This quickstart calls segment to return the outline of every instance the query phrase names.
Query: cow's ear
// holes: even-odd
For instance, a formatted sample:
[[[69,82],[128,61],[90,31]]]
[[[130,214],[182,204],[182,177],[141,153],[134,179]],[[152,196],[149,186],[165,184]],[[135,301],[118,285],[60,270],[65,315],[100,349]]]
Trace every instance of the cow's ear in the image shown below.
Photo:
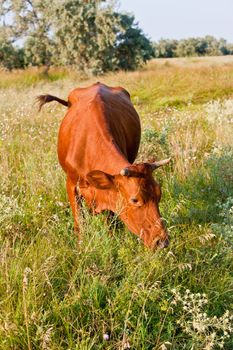
[[[89,183],[98,189],[109,189],[114,187],[114,176],[98,170],[96,170],[89,172],[87,175],[87,179]]]

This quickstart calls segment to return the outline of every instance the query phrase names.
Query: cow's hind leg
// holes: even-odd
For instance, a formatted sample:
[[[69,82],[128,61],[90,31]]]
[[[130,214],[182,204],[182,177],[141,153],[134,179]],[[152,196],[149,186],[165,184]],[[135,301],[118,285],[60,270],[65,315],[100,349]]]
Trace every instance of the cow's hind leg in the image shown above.
[[[78,195],[76,189],[76,182],[73,182],[69,176],[67,176],[66,187],[68,196],[72,211],[74,219],[74,229],[76,234],[77,234],[79,242],[81,242],[80,231],[79,223],[80,209],[78,202],[79,202],[79,198],[77,198]]]

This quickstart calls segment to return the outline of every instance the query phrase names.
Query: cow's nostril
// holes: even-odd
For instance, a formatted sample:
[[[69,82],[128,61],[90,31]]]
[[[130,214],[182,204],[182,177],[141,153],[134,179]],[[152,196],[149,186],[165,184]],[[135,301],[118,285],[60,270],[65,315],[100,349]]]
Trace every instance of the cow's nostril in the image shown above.
[[[169,239],[167,238],[165,239],[158,239],[155,244],[156,247],[161,249],[166,248],[169,246]]]
[[[157,242],[157,246],[160,248],[167,248],[169,245],[169,240],[167,239],[163,240],[158,240]]]

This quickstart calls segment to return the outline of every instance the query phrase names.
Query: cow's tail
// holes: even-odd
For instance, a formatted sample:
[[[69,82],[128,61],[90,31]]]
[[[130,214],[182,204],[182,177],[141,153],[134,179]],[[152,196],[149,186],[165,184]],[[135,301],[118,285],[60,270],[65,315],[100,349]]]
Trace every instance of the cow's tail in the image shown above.
[[[55,96],[50,95],[46,94],[48,95],[41,95],[36,98],[36,99],[39,104],[39,111],[40,111],[43,105],[50,102],[55,101],[59,102],[61,104],[67,107],[69,107],[69,103],[66,101]]]

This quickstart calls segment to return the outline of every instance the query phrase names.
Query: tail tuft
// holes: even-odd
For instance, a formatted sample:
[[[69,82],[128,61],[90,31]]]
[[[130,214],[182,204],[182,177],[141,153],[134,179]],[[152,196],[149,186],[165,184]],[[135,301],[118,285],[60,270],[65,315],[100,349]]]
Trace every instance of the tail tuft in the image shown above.
[[[68,102],[59,98],[55,96],[50,95],[46,94],[48,95],[41,95],[36,98],[36,99],[39,104],[39,111],[40,111],[43,105],[50,102],[55,101],[56,101],[67,107],[69,106]]]

